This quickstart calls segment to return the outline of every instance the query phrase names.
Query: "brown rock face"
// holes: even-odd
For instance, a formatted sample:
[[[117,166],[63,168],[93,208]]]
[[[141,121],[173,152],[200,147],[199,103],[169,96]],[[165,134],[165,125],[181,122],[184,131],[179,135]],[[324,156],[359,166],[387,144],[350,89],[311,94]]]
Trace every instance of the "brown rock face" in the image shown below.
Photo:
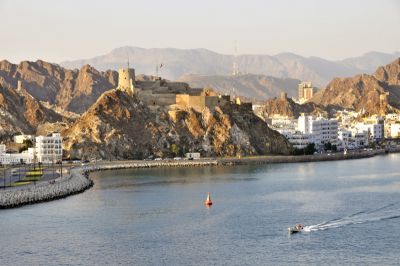
[[[277,154],[290,154],[291,147],[284,137],[277,132],[268,128],[267,124],[257,117],[250,111],[244,112],[238,107],[228,105],[214,110],[205,109],[200,113],[190,109],[170,111],[170,114],[160,111],[152,112],[134,97],[129,96],[122,91],[112,90],[103,94],[89,110],[68,129],[62,133],[66,137],[65,146],[71,157],[129,158],[141,159],[152,155],[159,156],[173,156],[177,154],[181,155],[186,152],[200,152],[204,156],[228,155],[227,156],[276,153]]]
[[[385,66],[379,67],[375,73],[374,74],[375,78],[380,81],[386,83],[390,86],[396,86],[400,85],[400,58],[398,58],[398,59],[392,62],[392,63]]]
[[[296,103],[290,98],[284,99],[276,98],[263,102],[263,107],[262,111],[265,117],[266,116],[279,115],[283,116],[294,117],[298,117],[301,113],[312,114],[320,113],[322,114],[327,112],[321,107],[314,103],[305,103],[300,105]]]
[[[116,87],[118,75],[115,71],[100,72],[88,65],[83,66],[80,70],[68,70],[56,64],[49,63],[39,60],[35,62],[24,61],[17,65],[12,64],[5,60],[0,62],[0,86],[10,89],[15,89],[17,86],[17,81],[22,79],[24,88],[35,98],[40,101],[47,101],[51,104],[54,104],[66,110],[78,113],[82,113],[90,107],[104,91]]]
[[[351,78],[335,78],[323,89],[316,93],[312,100],[314,102],[326,108],[344,109],[342,108],[353,109],[359,112],[362,108],[369,114],[382,114],[391,111],[398,112],[400,107],[400,58],[391,63],[378,69],[374,75],[358,75]]]
[[[25,91],[18,93],[14,90],[0,87],[0,139],[6,139],[17,133],[22,133],[35,134],[37,127],[47,122],[52,123],[65,120],[62,116],[45,107],[28,93]]]

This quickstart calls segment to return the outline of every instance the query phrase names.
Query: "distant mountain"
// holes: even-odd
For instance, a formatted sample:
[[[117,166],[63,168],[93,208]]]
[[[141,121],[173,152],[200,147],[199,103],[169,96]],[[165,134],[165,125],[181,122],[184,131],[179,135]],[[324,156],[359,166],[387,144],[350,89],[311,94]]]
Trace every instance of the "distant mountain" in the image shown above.
[[[198,75],[184,75],[179,80],[187,83],[192,87],[211,87],[222,94],[237,95],[243,96],[249,99],[264,100],[278,96],[282,92],[287,92],[289,97],[293,97],[297,96],[297,90],[300,80],[287,78],[278,78],[262,75],[247,74],[243,75],[210,76]]]
[[[173,80],[179,79],[181,76],[191,74],[212,76],[215,75],[229,75],[232,71],[233,61],[237,62],[242,73],[250,73],[258,75],[262,75],[311,81],[318,87],[325,86],[333,77],[346,77],[361,73],[370,73],[379,66],[386,64],[400,56],[400,52],[389,54],[374,52],[368,53],[362,56],[338,61],[331,61],[316,57],[304,57],[290,53],[283,53],[272,56],[268,55],[238,55],[238,56],[219,54],[206,49],[187,49],[159,48],[147,49],[127,46],[115,49],[106,55],[98,56],[93,58],[62,62],[61,65],[68,68],[80,68],[86,64],[90,64],[96,68],[104,71],[110,69],[116,70],[121,67],[125,67],[129,58],[137,73],[152,75],[156,74],[156,66],[164,65],[159,70],[159,75],[165,78]]]
[[[363,56],[345,59],[340,62],[350,67],[353,67],[361,70],[363,70],[358,73],[371,73],[371,74],[375,71],[378,66],[382,66],[387,64],[391,62],[397,58],[400,57],[400,52],[396,52],[391,54],[389,54],[378,52],[370,52],[363,55]]]
[[[23,61],[19,65],[13,64],[5,60],[0,62],[0,86],[7,89],[16,89],[18,80],[22,80],[23,88],[38,101],[44,101],[62,108],[63,109],[77,113],[83,113],[87,108],[93,104],[102,93],[117,86],[118,73],[114,71],[101,72],[86,64],[78,70],[69,70],[58,65],[39,60],[35,62]]]

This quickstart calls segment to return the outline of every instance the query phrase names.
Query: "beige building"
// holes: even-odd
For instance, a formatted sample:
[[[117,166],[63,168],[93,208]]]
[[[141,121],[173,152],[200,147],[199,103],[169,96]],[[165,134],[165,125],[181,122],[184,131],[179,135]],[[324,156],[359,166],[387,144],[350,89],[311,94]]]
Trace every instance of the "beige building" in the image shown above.
[[[302,103],[309,101],[313,96],[314,89],[311,82],[301,82],[298,86],[298,94],[299,102]]]

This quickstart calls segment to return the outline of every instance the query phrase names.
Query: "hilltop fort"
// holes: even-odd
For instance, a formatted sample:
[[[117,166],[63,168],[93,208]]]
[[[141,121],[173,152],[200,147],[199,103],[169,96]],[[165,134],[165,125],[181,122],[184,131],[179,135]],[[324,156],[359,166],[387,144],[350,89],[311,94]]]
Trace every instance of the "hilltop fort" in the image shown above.
[[[117,90],[124,91],[130,95],[134,95],[152,110],[156,110],[158,108],[169,111],[185,108],[193,108],[195,111],[200,112],[205,108],[213,109],[218,106],[222,106],[226,104],[230,104],[243,105],[240,107],[251,110],[252,106],[251,103],[240,103],[240,101],[231,102],[231,98],[230,95],[220,95],[210,88],[191,88],[187,83],[181,82],[174,82],[168,81],[159,77],[150,77],[140,80],[135,80],[135,70],[131,68],[123,68],[118,71],[119,75]]]

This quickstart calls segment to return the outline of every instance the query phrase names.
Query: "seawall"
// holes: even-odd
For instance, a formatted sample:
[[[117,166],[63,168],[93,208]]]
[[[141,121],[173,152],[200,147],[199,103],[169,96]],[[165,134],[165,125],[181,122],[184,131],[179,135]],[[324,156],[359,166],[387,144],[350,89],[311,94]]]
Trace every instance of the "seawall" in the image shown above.
[[[341,153],[323,154],[314,155],[292,156],[261,156],[238,158],[234,157],[230,158],[224,158],[218,159],[218,165],[229,165],[252,164],[280,163],[294,163],[307,162],[330,161],[340,160],[355,159],[368,158],[377,155],[385,154],[387,152],[384,150],[373,150],[371,151],[366,151],[354,152],[345,154]]]

